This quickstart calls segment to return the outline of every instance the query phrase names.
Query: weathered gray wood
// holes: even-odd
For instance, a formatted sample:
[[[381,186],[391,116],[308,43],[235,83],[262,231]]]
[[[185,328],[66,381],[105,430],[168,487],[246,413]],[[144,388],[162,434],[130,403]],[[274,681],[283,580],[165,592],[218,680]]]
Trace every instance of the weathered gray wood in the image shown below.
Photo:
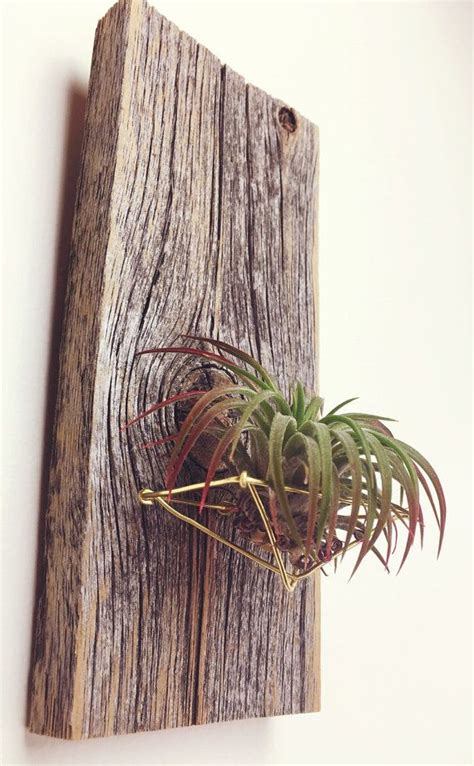
[[[274,371],[284,387],[297,375],[314,386],[316,361],[313,290],[316,231],[318,148],[317,129],[283,104],[251,86],[141,0],[120,0],[98,25],[91,72],[82,167],[77,196],[46,527],[46,574],[37,611],[29,722],[32,731],[71,739],[241,718],[316,710],[319,706],[319,582],[316,578],[288,596],[276,578],[156,509],[139,506],[136,493],[142,486],[160,486],[167,452],[140,449],[141,442],[176,430],[175,412],[169,411],[125,433],[119,426],[149,404],[188,385],[198,364],[184,357],[158,356],[135,357],[136,350],[173,342],[181,332],[216,336],[252,352]]]

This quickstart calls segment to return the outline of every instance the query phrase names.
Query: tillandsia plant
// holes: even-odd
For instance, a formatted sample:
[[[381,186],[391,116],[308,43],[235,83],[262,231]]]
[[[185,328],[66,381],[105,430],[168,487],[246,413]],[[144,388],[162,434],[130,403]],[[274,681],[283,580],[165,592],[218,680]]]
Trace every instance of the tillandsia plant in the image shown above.
[[[423,545],[424,518],[420,501],[422,494],[433,511],[439,533],[438,555],[441,548],[445,528],[446,508],[442,487],[433,466],[416,449],[394,437],[386,424],[392,419],[359,412],[342,412],[355,399],[349,399],[323,415],[323,398],[305,390],[301,382],[295,382],[289,399],[285,397],[269,373],[250,355],[226,343],[208,338],[185,336],[187,340],[210,346],[212,350],[186,345],[147,349],[140,354],[172,353],[194,355],[231,373],[237,381],[217,385],[209,390],[194,390],[182,392],[152,406],[128,423],[127,427],[162,408],[184,400],[193,402],[177,433],[146,445],[152,447],[168,442],[173,443],[166,474],[166,489],[171,493],[191,452],[202,438],[212,439],[213,447],[200,497],[199,508],[203,509],[216,476],[223,466],[232,473],[245,473],[261,481],[259,493],[267,508],[276,545],[281,552],[288,555],[294,567],[303,572],[342,556],[357,543],[359,547],[354,573],[369,552],[373,552],[386,569],[397,545],[398,527],[406,530],[406,536],[400,566],[404,564],[418,532]],[[261,516],[246,492],[237,486],[235,501],[229,511],[240,534],[266,550],[270,548]]]

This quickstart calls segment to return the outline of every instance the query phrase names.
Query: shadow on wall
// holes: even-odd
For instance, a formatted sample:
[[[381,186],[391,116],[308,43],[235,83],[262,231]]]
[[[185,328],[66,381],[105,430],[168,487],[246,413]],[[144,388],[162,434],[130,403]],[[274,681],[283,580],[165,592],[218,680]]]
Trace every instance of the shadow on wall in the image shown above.
[[[44,541],[46,530],[45,520],[49,486],[49,470],[51,458],[55,411],[59,372],[60,347],[65,304],[66,290],[77,183],[80,171],[82,142],[84,127],[87,90],[82,84],[72,81],[66,90],[65,99],[65,118],[61,189],[57,221],[56,250],[54,270],[53,300],[50,321],[48,370],[44,416],[42,458],[36,564],[35,611],[32,628],[31,657],[34,653],[35,640],[36,606],[43,588],[45,572]],[[29,689],[26,716],[29,712]]]

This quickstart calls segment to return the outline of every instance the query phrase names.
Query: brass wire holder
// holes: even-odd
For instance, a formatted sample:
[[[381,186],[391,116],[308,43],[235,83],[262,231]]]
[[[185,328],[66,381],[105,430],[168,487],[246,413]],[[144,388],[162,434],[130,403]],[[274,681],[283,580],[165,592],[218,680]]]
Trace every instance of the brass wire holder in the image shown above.
[[[263,523],[276,564],[271,563],[236,544],[192,518],[172,507],[166,498],[172,495],[174,504],[199,505],[196,501],[178,499],[173,496],[200,490],[205,486],[204,482],[188,485],[182,487],[157,491],[145,488],[140,491],[138,495],[141,504],[149,506],[158,504],[172,515],[188,524],[251,560],[259,566],[280,576],[284,587],[288,592],[292,592],[300,580],[308,578],[328,562],[315,560],[312,566],[304,572],[296,574],[288,571],[285,567],[281,551],[278,547],[268,514],[256,488],[269,488],[268,483],[250,476],[245,471],[238,475],[219,480],[212,481],[209,486],[215,488],[238,484],[243,489],[248,490],[255,504]],[[213,504],[205,503],[205,508],[225,513],[231,507],[227,504]],[[297,494],[308,494],[307,490],[291,487],[284,487],[287,492]],[[348,545],[346,551],[360,544],[360,540],[355,540]],[[331,561],[344,553],[342,549],[331,557]]]

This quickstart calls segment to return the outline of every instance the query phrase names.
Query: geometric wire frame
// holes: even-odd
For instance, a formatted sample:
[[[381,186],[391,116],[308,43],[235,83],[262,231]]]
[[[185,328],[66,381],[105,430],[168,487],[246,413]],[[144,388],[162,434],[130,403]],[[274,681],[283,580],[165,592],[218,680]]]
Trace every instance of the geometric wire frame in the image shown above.
[[[189,493],[201,489],[205,486],[204,482],[176,488],[157,491],[145,488],[140,491],[138,497],[141,504],[149,506],[158,504],[172,515],[251,560],[258,565],[280,576],[284,587],[289,592],[293,591],[300,580],[308,578],[327,562],[321,561],[315,561],[313,565],[303,573],[295,574],[286,570],[280,550],[277,545],[271,523],[264,505],[257,491],[257,487],[269,489],[269,485],[264,481],[251,477],[244,471],[239,475],[212,481],[209,486],[213,488],[239,484],[241,488],[248,491],[253,500],[262,520],[276,564],[271,563],[234,543],[192,518],[182,513],[172,506],[166,498],[173,495],[173,504],[181,504],[199,506],[198,502],[179,499],[176,495]],[[205,503],[206,508],[224,512],[230,507],[225,503],[218,505]],[[307,490],[291,487],[285,487],[286,492],[298,494],[308,494]],[[356,540],[348,545],[347,550],[359,545],[360,541]],[[334,555],[331,560],[342,554],[342,550]]]

